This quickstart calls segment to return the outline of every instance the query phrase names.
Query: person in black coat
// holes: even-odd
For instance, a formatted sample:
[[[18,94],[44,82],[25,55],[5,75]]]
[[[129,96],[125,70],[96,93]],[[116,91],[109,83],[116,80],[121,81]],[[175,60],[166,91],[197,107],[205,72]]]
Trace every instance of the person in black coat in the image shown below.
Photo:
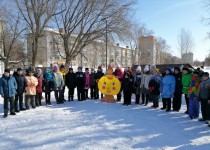
[[[173,110],[175,111],[179,111],[181,107],[182,91],[183,86],[182,85],[182,76],[181,69],[179,67],[175,67],[174,70],[174,74],[173,74],[175,78],[176,81],[175,88],[174,96],[173,101]]]
[[[68,101],[73,101],[74,95],[74,90],[76,86],[76,75],[73,71],[73,68],[69,68],[69,72],[66,74],[65,79],[65,83],[69,90],[68,93]]]
[[[95,78],[95,71],[92,67],[90,77],[90,91],[91,99],[95,99],[96,91],[95,92],[96,86],[96,84],[94,76]]]
[[[16,73],[15,71],[13,75],[13,76],[15,79],[17,83],[17,88],[15,98],[15,112],[17,112],[26,110],[27,109],[23,107],[23,94],[25,91],[25,89],[27,85],[26,79],[23,75],[23,71],[22,68],[18,68]],[[18,106],[18,102],[19,104],[19,109]]]
[[[77,91],[78,101],[82,101],[85,100],[85,93],[84,89],[85,85],[85,75],[82,71],[82,67],[78,67],[78,72],[76,72],[76,81]]]
[[[100,65],[98,68],[97,74],[96,72],[94,79],[95,77],[95,85],[96,83],[95,90],[95,97],[94,95],[95,99],[99,99],[99,95],[98,82],[103,75],[104,77],[104,74],[102,70],[102,68]],[[101,92],[101,98],[103,98],[103,94]]]
[[[122,89],[124,97],[124,101],[123,105],[131,105],[132,88],[133,83],[131,79],[130,78],[130,73],[128,72],[126,72],[123,79],[122,80]]]

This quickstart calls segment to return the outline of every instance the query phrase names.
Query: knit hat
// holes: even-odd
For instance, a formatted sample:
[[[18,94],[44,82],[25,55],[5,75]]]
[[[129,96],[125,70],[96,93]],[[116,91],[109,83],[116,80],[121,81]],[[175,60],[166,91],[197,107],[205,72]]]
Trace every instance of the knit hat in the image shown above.
[[[195,74],[199,75],[200,74],[199,69],[198,71],[197,69],[193,71],[193,74]]]
[[[153,64],[153,65],[150,66],[150,71],[153,72],[153,71],[156,67],[157,66]]]
[[[189,68],[187,67],[183,67],[182,71],[183,70],[185,70],[189,72]]]
[[[37,72],[41,73],[39,72],[42,72],[41,68],[39,68],[38,67]]]
[[[140,71],[141,73],[141,66],[138,66],[136,69],[136,71]]]
[[[82,67],[78,67],[78,70],[82,70]]]
[[[5,72],[10,73],[10,69],[5,69],[4,73]]]
[[[17,71],[22,71],[23,69],[22,68],[18,68]]]
[[[170,71],[168,72],[172,73],[172,69],[169,67],[168,67],[164,70]]]
[[[89,71],[89,68],[85,68],[85,71]]]
[[[91,68],[91,72],[95,72],[95,69],[93,68]]]
[[[73,71],[73,68],[69,68],[69,71]]]
[[[209,77],[209,73],[208,72],[204,72],[202,75],[202,76]]]
[[[60,66],[61,69],[66,67],[63,65]]]
[[[29,74],[29,73],[33,73],[34,72],[33,68],[29,67],[26,72]]]
[[[98,66],[98,69],[102,69],[102,66]]]
[[[174,70],[177,70],[179,73],[181,71],[180,67],[174,67]]]
[[[149,70],[149,65],[147,65],[144,67],[144,71],[145,73],[149,71],[150,69]]]
[[[55,71],[57,71],[58,70],[58,66],[56,64],[53,69]]]

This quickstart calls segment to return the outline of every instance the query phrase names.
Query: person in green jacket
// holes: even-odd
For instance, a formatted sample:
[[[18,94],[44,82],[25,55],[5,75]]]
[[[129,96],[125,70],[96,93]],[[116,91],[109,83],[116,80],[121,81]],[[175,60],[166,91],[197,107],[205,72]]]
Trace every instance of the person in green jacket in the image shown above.
[[[182,91],[185,96],[185,99],[187,107],[187,111],[184,113],[188,114],[189,106],[189,89],[191,82],[192,74],[190,70],[188,69],[190,68],[184,67],[182,70],[182,81],[183,89]]]

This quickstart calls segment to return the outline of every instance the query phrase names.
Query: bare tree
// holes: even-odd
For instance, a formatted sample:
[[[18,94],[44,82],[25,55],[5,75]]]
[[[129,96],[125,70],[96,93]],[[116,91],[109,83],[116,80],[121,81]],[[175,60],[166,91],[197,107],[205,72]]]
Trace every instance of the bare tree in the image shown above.
[[[4,21],[0,25],[2,33],[1,32],[1,37],[3,45],[3,51],[0,55],[0,60],[4,62],[5,68],[8,68],[10,64],[17,64],[25,60],[27,57],[24,53],[24,46],[25,42],[24,39],[24,35],[26,28],[22,26],[21,21],[20,14],[18,14],[12,13],[12,11],[5,7],[3,8],[1,8],[1,13],[0,11],[1,17]]]
[[[43,35],[43,31],[52,17],[62,12],[64,10],[58,9],[60,3],[59,0],[15,0],[17,6],[19,11],[29,30],[29,31],[32,35],[32,42],[33,40],[31,47],[32,45],[32,65],[35,66],[37,57],[38,50],[38,46],[39,40]]]
[[[128,21],[126,17],[130,9],[131,5],[134,2],[125,0],[124,1],[118,0],[105,0],[101,1],[95,0],[62,0],[62,5],[61,9],[64,9],[65,11],[59,14],[54,17],[55,22],[58,28],[64,30],[60,34],[63,40],[64,50],[66,55],[64,58],[66,61],[66,68],[71,64],[72,59],[82,52],[83,48],[91,43],[95,40],[104,37],[106,31],[111,34],[119,35],[123,30],[127,24]],[[107,22],[107,27],[106,25]]]
[[[156,50],[157,53],[156,58],[156,64],[161,63],[159,64],[164,64],[168,61],[166,59],[168,58],[169,54],[170,52],[171,54],[171,47],[167,44],[166,40],[160,37],[158,39],[157,37]]]
[[[192,37],[191,31],[187,30],[183,28],[180,30],[180,32],[177,38],[178,40],[178,48],[180,51],[181,57],[184,62],[186,62],[185,58],[183,58],[182,54],[183,56],[183,54],[192,52],[194,45],[194,41]]]

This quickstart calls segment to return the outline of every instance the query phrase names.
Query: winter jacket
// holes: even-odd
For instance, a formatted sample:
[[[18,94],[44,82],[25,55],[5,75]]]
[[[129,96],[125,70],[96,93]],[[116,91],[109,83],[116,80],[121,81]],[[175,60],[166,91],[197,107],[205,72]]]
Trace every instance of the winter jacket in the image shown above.
[[[65,77],[65,83],[68,88],[75,88],[76,86],[76,75],[77,74],[73,73],[68,72]]]
[[[142,75],[140,74],[136,74],[134,78],[134,84],[133,85],[135,92],[136,95],[140,95],[140,87]]]
[[[38,81],[36,77],[32,76],[26,76],[27,85],[26,90],[25,96],[26,95],[36,95],[36,86],[38,85]]]
[[[175,78],[173,75],[165,75],[162,80],[160,86],[160,91],[162,94],[162,98],[173,98],[173,97],[175,90],[175,81],[176,83]]]
[[[16,93],[17,85],[15,78],[11,76],[10,77],[6,77],[4,74],[0,80],[0,93],[4,98],[13,97],[14,97]]]
[[[177,74],[173,73],[175,74],[173,74],[175,78],[176,82],[174,95],[175,94],[182,94],[183,87],[182,84],[182,73],[181,72]]]
[[[38,81],[38,85],[36,87],[36,93],[42,93],[43,83],[43,79],[42,75],[40,75],[36,74],[35,77],[36,77]]]
[[[62,90],[60,89],[64,86],[64,82],[63,77],[60,72],[53,72],[52,76],[53,74],[53,76],[54,90]]]
[[[76,84],[77,88],[84,88],[85,86],[85,74],[82,72],[76,72],[76,82],[77,80]]]
[[[182,72],[182,84],[183,88],[182,92],[185,94],[188,94],[189,88],[191,83],[192,73],[184,74]]]
[[[85,89],[89,89],[90,87],[90,74],[89,73],[85,73]]]
[[[193,75],[191,79],[191,83],[189,89],[189,97],[191,98],[195,98],[197,96],[197,92],[200,82],[200,78],[197,76]]]
[[[16,80],[17,84],[17,91],[16,89],[17,94],[21,94],[25,92],[25,89],[27,85],[26,79],[23,75],[19,75],[16,71],[13,75],[13,76]]]
[[[95,82],[95,78],[94,80],[95,74],[96,73],[91,73],[90,76],[90,86],[95,86],[96,85]]]
[[[65,85],[65,79],[66,73],[65,69],[64,71],[60,70],[60,74],[62,75],[64,83]]]
[[[149,83],[151,76],[149,75],[143,75],[141,81],[141,86],[140,84],[141,90],[141,92],[144,94],[148,94],[149,90]]]
[[[129,79],[131,78],[126,78],[128,79],[124,78],[122,80],[122,89],[124,94],[127,93],[132,93],[132,83],[133,85],[132,80]]]
[[[157,75],[153,75],[150,79],[149,84],[149,89],[151,94],[155,95],[159,95],[160,93],[160,89],[159,91],[161,82],[161,76]]]
[[[199,85],[198,91],[197,95],[199,99],[207,100],[208,98],[208,91],[210,88],[210,77],[208,80],[204,81],[202,81]]]
[[[102,71],[97,71],[97,72],[94,77],[95,81],[95,84],[98,85],[98,82],[101,77],[105,75],[104,74]]]
[[[54,85],[52,73],[48,72],[50,73],[44,73],[43,78],[43,91],[47,93],[51,92],[54,87]]]

